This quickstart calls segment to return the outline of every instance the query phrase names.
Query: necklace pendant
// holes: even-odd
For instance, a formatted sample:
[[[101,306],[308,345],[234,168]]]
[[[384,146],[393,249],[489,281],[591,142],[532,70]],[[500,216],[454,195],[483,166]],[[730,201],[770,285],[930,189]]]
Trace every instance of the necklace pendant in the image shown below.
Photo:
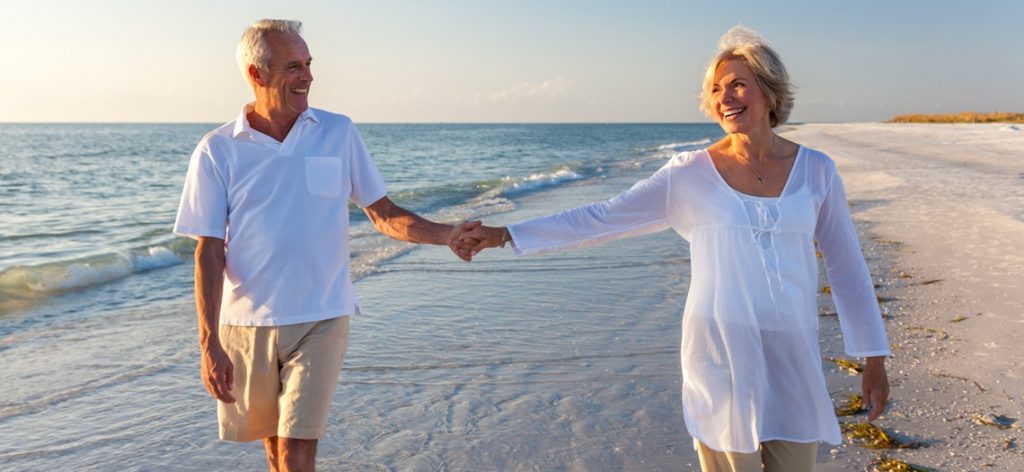
[[[765,179],[760,175],[756,176],[756,182],[759,184],[763,184],[765,183]]]

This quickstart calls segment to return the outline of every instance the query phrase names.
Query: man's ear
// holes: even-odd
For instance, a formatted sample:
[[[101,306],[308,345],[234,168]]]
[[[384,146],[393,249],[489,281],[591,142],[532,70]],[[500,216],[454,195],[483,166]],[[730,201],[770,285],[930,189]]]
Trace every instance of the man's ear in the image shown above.
[[[265,85],[260,72],[256,65],[249,65],[247,70],[247,74],[252,82],[257,85],[261,86]]]

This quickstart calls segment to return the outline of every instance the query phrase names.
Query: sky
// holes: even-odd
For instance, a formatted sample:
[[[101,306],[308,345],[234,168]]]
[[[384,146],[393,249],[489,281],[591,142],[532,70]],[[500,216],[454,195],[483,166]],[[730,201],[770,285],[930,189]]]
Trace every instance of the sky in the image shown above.
[[[394,0],[276,1],[0,0],[0,122],[227,122],[253,97],[234,60],[235,47],[243,29],[260,17],[302,20],[313,63],[312,106],[346,114],[358,122],[706,122],[697,105],[704,69],[722,34],[738,23],[757,30],[780,52],[796,88],[796,105],[790,121],[880,121],[897,114],[1002,111],[1024,112],[1023,1],[829,1],[535,0]]]

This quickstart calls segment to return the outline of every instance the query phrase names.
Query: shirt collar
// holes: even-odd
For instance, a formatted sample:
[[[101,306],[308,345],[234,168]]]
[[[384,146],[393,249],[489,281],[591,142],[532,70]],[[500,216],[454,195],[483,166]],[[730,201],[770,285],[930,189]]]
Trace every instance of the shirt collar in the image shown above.
[[[255,102],[251,102],[244,105],[235,121],[232,137],[236,138],[240,137],[243,133],[251,137],[254,135],[253,130],[250,125],[246,115],[254,109]],[[295,123],[297,125],[301,122],[308,120],[318,125],[320,121],[316,114],[310,106],[305,111],[300,114]]]

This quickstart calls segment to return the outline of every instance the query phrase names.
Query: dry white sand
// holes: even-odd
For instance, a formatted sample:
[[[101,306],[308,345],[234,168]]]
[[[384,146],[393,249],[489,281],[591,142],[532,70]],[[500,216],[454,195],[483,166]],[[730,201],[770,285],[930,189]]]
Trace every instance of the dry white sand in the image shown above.
[[[812,124],[790,127],[782,135],[828,154],[838,163],[856,219],[869,237],[863,244],[879,284],[879,297],[883,297],[893,354],[887,365],[892,387],[890,408],[877,424],[907,440],[923,443],[919,448],[883,451],[885,455],[934,470],[1024,470],[1024,270],[1024,127],[1001,124]],[[818,471],[868,470],[880,452],[849,444],[821,451]],[[833,375],[829,387],[854,391],[859,380],[839,381]],[[876,250],[887,257],[873,257]]]

